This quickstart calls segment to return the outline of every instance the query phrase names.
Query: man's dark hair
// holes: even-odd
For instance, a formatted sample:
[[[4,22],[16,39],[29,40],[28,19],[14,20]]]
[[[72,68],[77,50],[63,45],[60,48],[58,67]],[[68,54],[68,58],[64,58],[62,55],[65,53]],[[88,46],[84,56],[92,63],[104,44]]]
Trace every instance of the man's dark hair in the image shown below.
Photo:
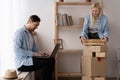
[[[29,19],[30,19],[34,22],[40,22],[42,20],[36,15],[31,15]]]

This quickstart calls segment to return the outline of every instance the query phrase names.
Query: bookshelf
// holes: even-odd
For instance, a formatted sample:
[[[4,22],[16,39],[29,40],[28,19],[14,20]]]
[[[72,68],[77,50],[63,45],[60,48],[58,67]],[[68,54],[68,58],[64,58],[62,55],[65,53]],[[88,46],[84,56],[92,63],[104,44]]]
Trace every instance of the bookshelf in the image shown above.
[[[64,29],[64,30],[74,30],[75,32],[75,29],[77,33],[77,31],[81,32],[79,31],[83,28],[81,27],[80,26],[73,23],[72,25],[58,25],[58,15],[57,15],[59,11],[59,7],[62,6],[84,6],[88,5],[88,6],[92,4],[92,2],[56,2],[55,0],[54,7],[54,14],[55,12],[54,17],[55,18],[54,21],[55,27],[54,28],[55,32],[54,33],[54,40],[55,44],[60,41],[58,41],[59,37],[61,40],[59,32]],[[59,52],[61,54],[68,54],[68,55],[72,53],[77,54],[82,54],[82,50],[80,48],[74,49],[76,48],[72,49],[71,48],[69,49],[65,49],[63,44],[61,45],[63,45],[63,49],[59,50],[57,55],[56,56],[55,71],[55,80],[58,80],[58,77],[81,77],[83,74],[80,72],[59,72],[58,69],[59,65],[58,60],[58,56]],[[69,32],[71,31],[67,31]],[[63,40],[62,44],[63,42],[64,42]],[[68,40],[67,42],[69,42]],[[77,45],[79,45],[78,43]],[[79,64],[81,64],[80,62]]]

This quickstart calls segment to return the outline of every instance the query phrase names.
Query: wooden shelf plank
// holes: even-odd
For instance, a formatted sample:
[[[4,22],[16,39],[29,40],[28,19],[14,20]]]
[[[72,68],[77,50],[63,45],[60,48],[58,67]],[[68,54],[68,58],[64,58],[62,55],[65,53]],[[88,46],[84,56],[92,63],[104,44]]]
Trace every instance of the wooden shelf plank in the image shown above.
[[[74,25],[72,26],[58,26],[58,28],[83,28],[77,25]]]
[[[59,50],[60,53],[82,53],[84,51],[82,50]]]
[[[60,77],[81,77],[83,74],[84,73],[76,72],[59,72],[58,75]]]
[[[91,2],[57,2],[57,5],[91,5],[93,3]]]

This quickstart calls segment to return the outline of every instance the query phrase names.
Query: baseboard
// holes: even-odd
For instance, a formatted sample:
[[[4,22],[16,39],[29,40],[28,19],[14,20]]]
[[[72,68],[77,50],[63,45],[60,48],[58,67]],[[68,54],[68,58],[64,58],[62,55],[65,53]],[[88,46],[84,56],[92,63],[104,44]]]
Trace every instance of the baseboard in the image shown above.
[[[116,77],[107,77],[108,80],[110,79],[114,80],[118,78]]]

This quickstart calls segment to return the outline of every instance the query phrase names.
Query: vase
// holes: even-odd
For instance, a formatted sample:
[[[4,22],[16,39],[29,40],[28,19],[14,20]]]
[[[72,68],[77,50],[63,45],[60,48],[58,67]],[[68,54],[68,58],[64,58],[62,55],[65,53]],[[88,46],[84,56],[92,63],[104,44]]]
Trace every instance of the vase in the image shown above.
[[[64,0],[59,0],[59,2],[64,2]]]
[[[91,0],[86,0],[86,2],[91,2]]]

